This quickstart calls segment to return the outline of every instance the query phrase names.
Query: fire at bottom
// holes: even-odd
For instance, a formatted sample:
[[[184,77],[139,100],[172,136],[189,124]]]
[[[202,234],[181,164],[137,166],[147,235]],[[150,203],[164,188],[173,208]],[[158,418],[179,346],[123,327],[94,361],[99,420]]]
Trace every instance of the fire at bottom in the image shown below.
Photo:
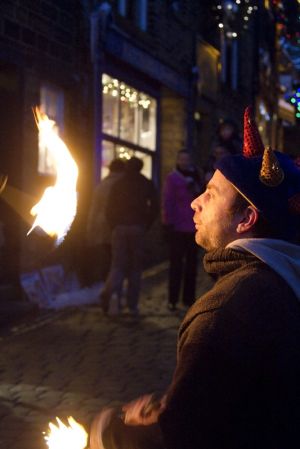
[[[44,438],[45,438],[47,444],[50,449],[86,449],[88,442],[88,434],[85,430],[83,426],[76,422],[74,418],[70,417],[67,418],[69,426],[65,424],[58,418],[56,418],[57,424],[49,423],[49,429]]]

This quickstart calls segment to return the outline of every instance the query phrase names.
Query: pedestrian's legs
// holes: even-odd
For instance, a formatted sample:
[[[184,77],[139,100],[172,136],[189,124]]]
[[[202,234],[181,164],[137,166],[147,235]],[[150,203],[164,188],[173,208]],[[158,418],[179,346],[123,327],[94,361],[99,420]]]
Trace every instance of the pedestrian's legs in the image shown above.
[[[185,249],[186,247],[185,260],[184,274],[183,297],[183,303],[188,306],[192,305],[195,300],[195,294],[197,271],[197,256],[198,250],[197,246],[195,242],[195,238],[194,233],[187,233],[185,238],[186,242]]]
[[[101,300],[101,305],[104,312],[108,311],[110,299],[113,293],[117,294],[119,298],[122,288],[122,284],[124,279],[127,253],[127,241],[126,234],[124,231],[123,226],[117,226],[112,233],[112,258],[110,270],[103,289],[100,296]]]
[[[90,449],[164,449],[159,426],[155,424],[148,426],[132,426],[126,425],[118,415],[118,410],[111,408],[109,409],[104,409],[100,414],[96,416],[92,424],[90,434]]]
[[[178,303],[180,292],[181,283],[183,267],[184,247],[184,243],[182,237],[183,233],[179,232],[172,232],[169,244],[170,244],[169,253],[169,295],[168,302],[174,306]]]
[[[141,277],[142,273],[143,257],[144,240],[145,236],[145,231],[143,227],[137,226],[131,226],[128,232],[128,251],[130,255],[128,259],[128,270],[127,274],[128,278],[127,301],[127,305],[131,311],[136,312],[138,311],[138,303],[140,291]]]
[[[111,244],[109,243],[103,243],[100,247],[98,256],[100,260],[100,264],[98,261],[98,263],[100,266],[100,280],[106,280],[109,273],[109,272],[111,264],[111,251],[112,253]]]

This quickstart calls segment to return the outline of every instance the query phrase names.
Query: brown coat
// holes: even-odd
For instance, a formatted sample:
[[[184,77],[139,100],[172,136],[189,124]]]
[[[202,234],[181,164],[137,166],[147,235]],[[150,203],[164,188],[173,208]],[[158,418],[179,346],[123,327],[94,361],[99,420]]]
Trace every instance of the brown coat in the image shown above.
[[[293,292],[282,278],[253,255],[230,249],[209,252],[204,259],[206,271],[220,276],[215,286],[198,300],[189,310],[182,324],[179,332],[177,365],[171,386],[168,391],[167,408],[160,418],[160,424],[167,449],[292,449],[299,446],[300,413],[300,305]]]

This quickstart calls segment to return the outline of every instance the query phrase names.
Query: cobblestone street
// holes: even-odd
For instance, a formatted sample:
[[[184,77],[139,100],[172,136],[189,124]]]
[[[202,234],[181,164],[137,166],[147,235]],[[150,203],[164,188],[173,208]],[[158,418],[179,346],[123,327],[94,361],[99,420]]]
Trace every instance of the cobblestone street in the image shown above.
[[[63,420],[68,416],[72,416],[88,430],[92,419],[103,406],[114,405],[130,400],[141,394],[151,392],[162,393],[168,384],[174,367],[176,354],[176,339],[178,327],[185,313],[183,308],[173,314],[166,308],[166,264],[163,264],[144,276],[141,299],[141,316],[137,319],[125,314],[118,317],[105,317],[98,306],[80,307],[57,312],[18,327],[11,334],[1,338],[0,387],[0,449],[41,449],[47,447],[42,434],[47,428],[49,420],[53,420],[57,416]],[[198,295],[210,285],[208,278],[201,272],[199,276]]]

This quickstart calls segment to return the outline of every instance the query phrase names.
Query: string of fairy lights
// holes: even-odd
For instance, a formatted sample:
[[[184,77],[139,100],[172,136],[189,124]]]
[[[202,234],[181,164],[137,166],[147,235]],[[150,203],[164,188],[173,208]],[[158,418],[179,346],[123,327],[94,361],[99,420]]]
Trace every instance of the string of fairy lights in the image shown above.
[[[102,78],[102,88],[103,94],[111,96],[117,98],[119,98],[121,102],[128,103],[133,107],[138,107],[138,105],[144,109],[148,109],[151,104],[151,97],[150,97],[142,92],[137,91],[137,90],[114,78],[109,77],[108,75],[104,74]]]
[[[300,0],[271,0],[272,11],[274,15],[281,44],[287,51],[291,48],[295,49],[295,48],[299,47],[300,41]],[[300,120],[300,91],[299,82],[294,81],[294,92],[285,94],[285,98],[294,108],[294,112],[296,120]],[[299,57],[300,55],[300,48],[299,50]]]
[[[228,39],[235,39],[239,37],[241,33],[245,31],[249,28],[252,18],[258,9],[257,1],[251,0],[227,0],[223,1],[219,0],[219,1],[214,2],[213,8],[218,27],[222,33],[224,33]]]
[[[300,58],[300,0],[266,0],[258,2],[258,0],[215,0],[212,7],[216,22],[222,36],[229,40],[237,39],[250,28],[252,19],[259,10],[259,5],[270,13],[275,25],[279,41],[284,48],[289,46],[293,48],[293,52],[295,52],[295,48],[299,48],[299,60]],[[295,117],[300,120],[300,81],[294,89],[293,93],[287,96],[287,100],[295,107]]]
[[[250,28],[251,21],[258,9],[259,0],[215,0],[212,6],[217,25],[221,32],[225,33],[227,38],[235,39]],[[265,9],[271,12],[280,34],[280,35],[286,39],[300,44],[300,0],[264,0],[263,4]]]
[[[298,119],[300,119],[300,88],[298,87],[295,92],[290,98],[290,103],[294,106],[295,110],[295,117]]]

